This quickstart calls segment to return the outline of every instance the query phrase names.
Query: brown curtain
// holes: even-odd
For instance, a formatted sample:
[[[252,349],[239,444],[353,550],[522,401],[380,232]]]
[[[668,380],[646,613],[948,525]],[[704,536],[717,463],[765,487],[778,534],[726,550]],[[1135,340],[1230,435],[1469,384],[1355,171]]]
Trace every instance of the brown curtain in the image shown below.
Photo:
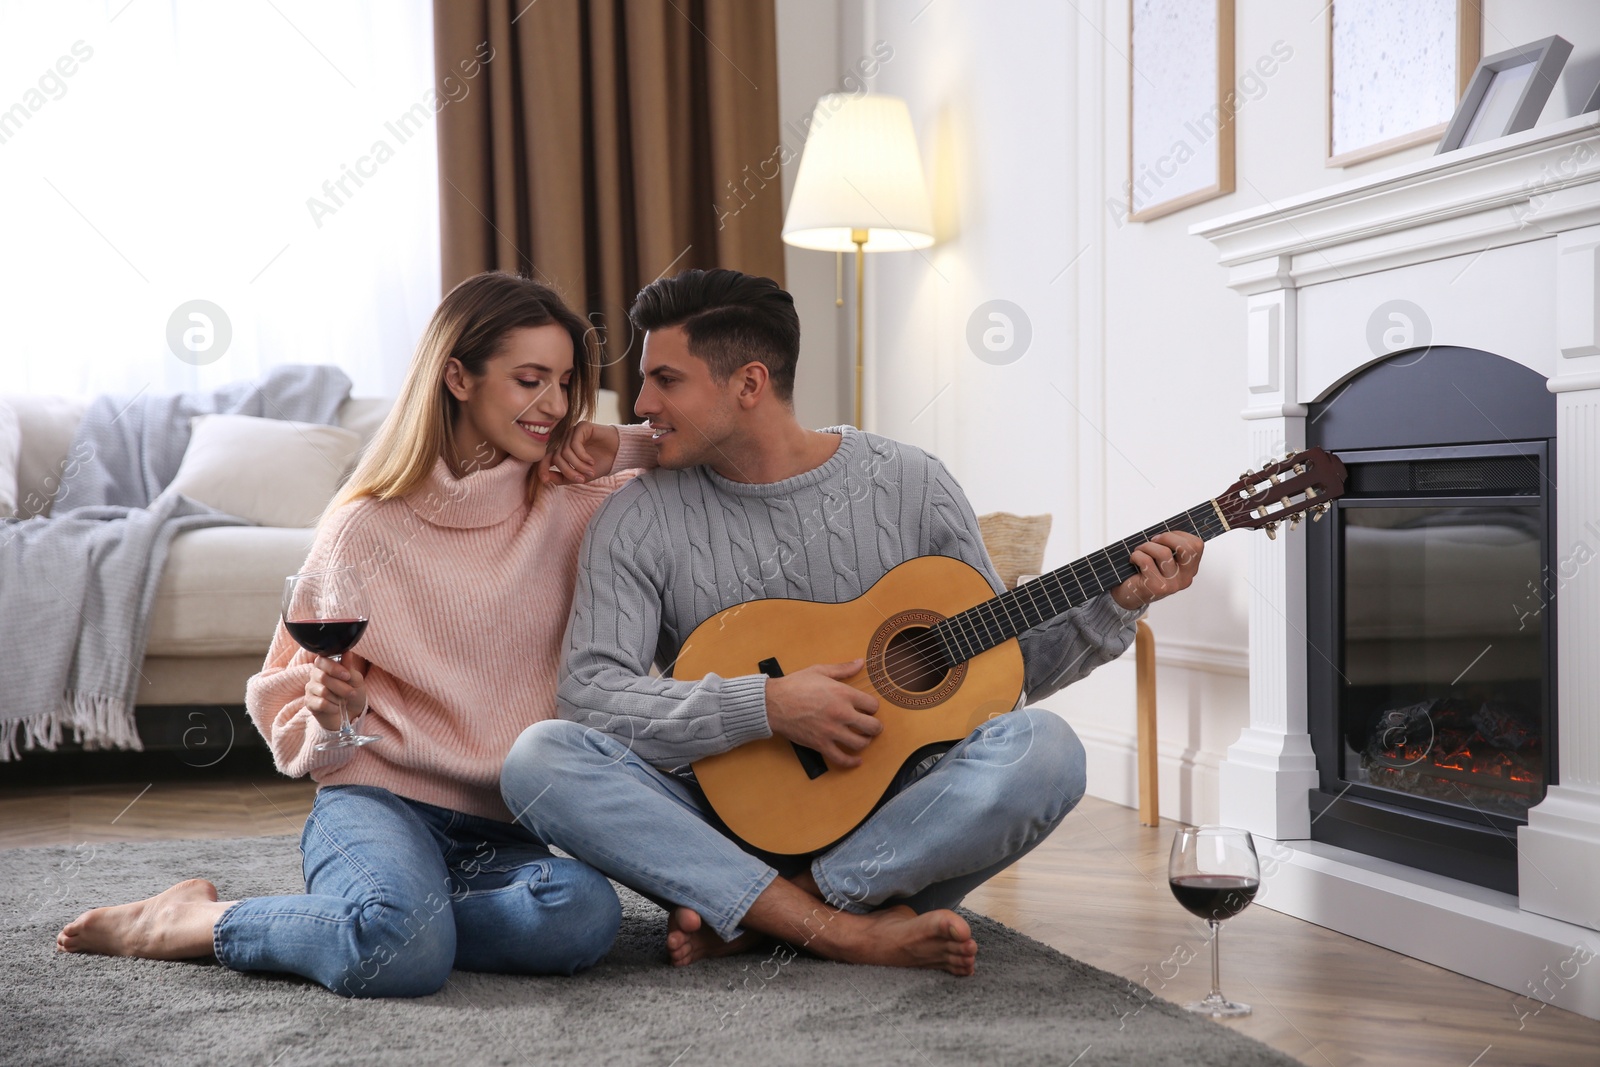
[[[622,395],[625,414],[637,393],[639,348],[625,314],[638,290],[659,276],[694,267],[728,267],[783,280],[779,113],[774,0],[435,0],[434,17],[444,290],[486,268],[520,272],[552,285],[594,324],[607,366],[603,382]]]

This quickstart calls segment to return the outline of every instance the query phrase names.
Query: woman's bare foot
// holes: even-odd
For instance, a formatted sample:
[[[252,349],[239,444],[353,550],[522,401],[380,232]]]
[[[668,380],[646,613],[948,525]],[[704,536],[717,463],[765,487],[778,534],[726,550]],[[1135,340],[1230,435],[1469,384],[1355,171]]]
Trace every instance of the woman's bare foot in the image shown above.
[[[171,960],[211,956],[213,928],[221,915],[233,902],[219,902],[216,887],[204,879],[189,879],[150,898],[118,906],[95,908],[80,915],[57,934],[57,946],[60,951]]]
[[[676,907],[669,911],[667,946],[670,962],[675,966],[686,966],[701,959],[727,956],[750,951],[766,940],[760,935],[750,930],[731,941],[726,942],[705,924],[703,918],[690,908]]]
[[[888,966],[941,969],[959,977],[974,974],[977,945],[965,920],[952,911],[942,910],[919,914],[906,905],[896,905],[863,916],[840,912],[807,943],[806,948],[827,958],[850,962]]]

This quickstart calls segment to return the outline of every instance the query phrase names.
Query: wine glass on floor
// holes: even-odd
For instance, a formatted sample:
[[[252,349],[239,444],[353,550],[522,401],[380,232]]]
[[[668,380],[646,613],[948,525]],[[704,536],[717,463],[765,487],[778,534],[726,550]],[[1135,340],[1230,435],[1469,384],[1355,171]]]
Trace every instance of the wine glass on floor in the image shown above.
[[[1216,1017],[1249,1015],[1252,1006],[1231,1001],[1220,991],[1218,938],[1221,922],[1236,915],[1251,903],[1260,886],[1260,868],[1252,837],[1247,831],[1222,827],[1184,827],[1175,834],[1169,860],[1169,884],[1177,901],[1193,914],[1208,921],[1211,929],[1212,955],[1211,991],[1203,1000],[1183,1005],[1187,1010]]]
[[[359,641],[369,621],[362,584],[353,566],[306,572],[287,577],[285,582],[282,616],[286,630],[295,641],[308,651],[336,662]],[[315,745],[318,750],[359,746],[378,740],[377,736],[357,733],[349,718],[347,706],[340,700],[341,724],[337,738]]]

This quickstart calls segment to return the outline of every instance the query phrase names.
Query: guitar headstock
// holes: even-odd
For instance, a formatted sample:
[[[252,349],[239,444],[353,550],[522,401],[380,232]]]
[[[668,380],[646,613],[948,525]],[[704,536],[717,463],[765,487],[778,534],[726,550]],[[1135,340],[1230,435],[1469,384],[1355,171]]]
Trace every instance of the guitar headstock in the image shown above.
[[[1346,468],[1338,457],[1318,447],[1288,454],[1284,459],[1266,465],[1259,471],[1247,471],[1215,501],[1230,528],[1264,528],[1272,538],[1280,522],[1287,521],[1292,530],[1308,511],[1316,522],[1345,490]]]

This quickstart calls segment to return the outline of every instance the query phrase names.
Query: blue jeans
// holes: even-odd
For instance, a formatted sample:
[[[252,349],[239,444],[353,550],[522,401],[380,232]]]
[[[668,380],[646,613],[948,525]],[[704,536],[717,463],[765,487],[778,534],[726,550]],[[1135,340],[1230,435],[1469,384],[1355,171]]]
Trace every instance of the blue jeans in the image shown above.
[[[1052,831],[1081,798],[1085,787],[1085,754],[1080,742],[1065,721],[1046,710],[1029,708],[992,718],[941,756],[904,769],[891,787],[891,797],[844,840],[812,856],[774,856],[750,848],[728,834],[691,778],[658,770],[607,733],[566,720],[544,720],[524,730],[510,752],[502,772],[502,796],[521,824],[543,839],[660,903],[692,908],[726,941],[737,937],[744,914],[775,878],[809,871],[829,904],[860,915],[890,903],[904,903],[919,912],[956,906],[969,891],[1018,859]]]
[[[577,860],[555,857],[539,839],[521,827],[400,797],[383,788],[358,785],[322,786],[300,839],[306,894],[249,898],[229,908],[214,927],[214,950],[217,960],[234,970],[285,972],[309,978],[337,993],[354,997],[416,997],[439,991],[452,968],[502,973],[570,975],[596,963],[609,949],[620,926],[620,904],[607,878]]]

